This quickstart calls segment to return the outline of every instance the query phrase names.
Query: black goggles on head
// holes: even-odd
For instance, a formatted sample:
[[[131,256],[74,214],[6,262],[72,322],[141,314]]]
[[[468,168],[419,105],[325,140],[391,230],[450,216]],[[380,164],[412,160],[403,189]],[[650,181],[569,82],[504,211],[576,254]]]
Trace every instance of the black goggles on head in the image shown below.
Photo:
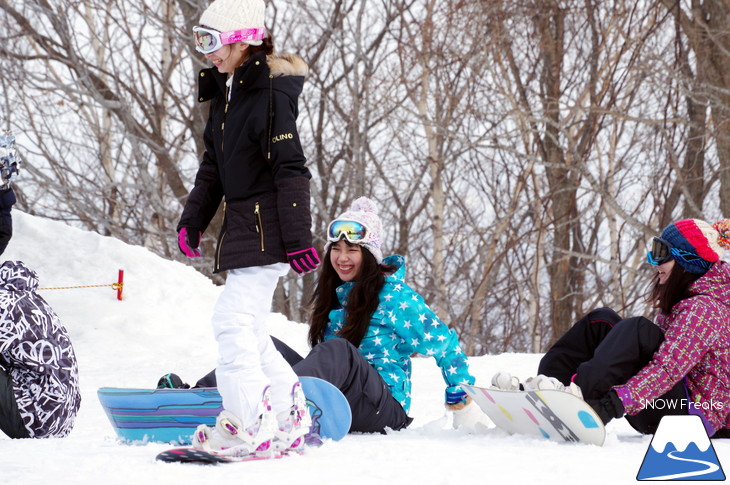
[[[673,258],[672,251],[673,246],[665,240],[659,237],[653,237],[651,250],[647,254],[648,263],[657,266],[665,263]]]

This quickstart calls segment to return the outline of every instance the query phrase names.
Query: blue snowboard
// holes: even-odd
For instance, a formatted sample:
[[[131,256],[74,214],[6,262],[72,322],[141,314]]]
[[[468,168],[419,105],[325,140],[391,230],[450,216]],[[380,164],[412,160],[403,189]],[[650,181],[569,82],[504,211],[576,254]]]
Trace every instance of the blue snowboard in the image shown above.
[[[141,441],[189,444],[194,430],[201,424],[214,426],[217,415],[223,410],[221,397],[216,388],[174,389],[99,388],[97,395],[109,419],[119,438],[128,441]],[[312,431],[321,437],[339,440],[348,433],[351,423],[351,410],[345,397],[337,388],[328,382],[314,377],[300,377],[312,420]]]

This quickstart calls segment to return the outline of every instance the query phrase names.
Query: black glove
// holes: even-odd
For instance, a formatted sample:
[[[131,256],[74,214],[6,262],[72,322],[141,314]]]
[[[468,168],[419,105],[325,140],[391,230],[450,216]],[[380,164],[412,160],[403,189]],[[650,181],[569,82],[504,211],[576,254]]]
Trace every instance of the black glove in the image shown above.
[[[614,390],[611,390],[599,400],[587,400],[587,402],[596,412],[603,422],[606,425],[611,419],[623,417],[625,413],[625,409],[618,395]]]

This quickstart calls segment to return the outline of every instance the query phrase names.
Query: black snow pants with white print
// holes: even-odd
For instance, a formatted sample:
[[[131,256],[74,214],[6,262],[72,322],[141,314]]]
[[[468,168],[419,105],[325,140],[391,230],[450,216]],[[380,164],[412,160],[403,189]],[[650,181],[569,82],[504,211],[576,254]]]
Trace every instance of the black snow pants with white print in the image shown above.
[[[0,267],[0,429],[11,438],[41,438],[66,436],[72,429],[80,403],[77,362],[68,334],[55,313],[45,300],[37,294],[38,278],[35,272],[19,261],[6,261]]]

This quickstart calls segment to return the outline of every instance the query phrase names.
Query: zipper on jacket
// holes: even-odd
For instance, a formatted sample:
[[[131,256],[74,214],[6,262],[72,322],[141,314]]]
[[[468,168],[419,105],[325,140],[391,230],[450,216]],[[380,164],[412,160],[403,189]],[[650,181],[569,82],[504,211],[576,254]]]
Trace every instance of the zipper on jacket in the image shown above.
[[[218,244],[216,258],[216,271],[220,270],[220,257],[222,249],[222,245],[227,231],[225,230],[226,218],[226,207],[227,203],[224,200],[223,209],[223,220],[224,228],[223,232],[220,237]]]
[[[224,108],[223,119],[221,126],[221,153],[223,153],[224,145],[224,140],[225,122],[227,117],[227,113],[229,106],[230,101],[229,98],[231,88],[227,85],[225,95],[226,99],[226,103]]]
[[[221,124],[221,153],[224,153],[224,142],[225,124],[226,116],[228,108],[228,104],[227,102],[224,111],[223,120]]]
[[[256,229],[260,236],[260,242],[261,252],[265,251],[264,240],[264,234],[259,202],[255,202],[255,208],[254,212],[257,218],[257,222]]]

